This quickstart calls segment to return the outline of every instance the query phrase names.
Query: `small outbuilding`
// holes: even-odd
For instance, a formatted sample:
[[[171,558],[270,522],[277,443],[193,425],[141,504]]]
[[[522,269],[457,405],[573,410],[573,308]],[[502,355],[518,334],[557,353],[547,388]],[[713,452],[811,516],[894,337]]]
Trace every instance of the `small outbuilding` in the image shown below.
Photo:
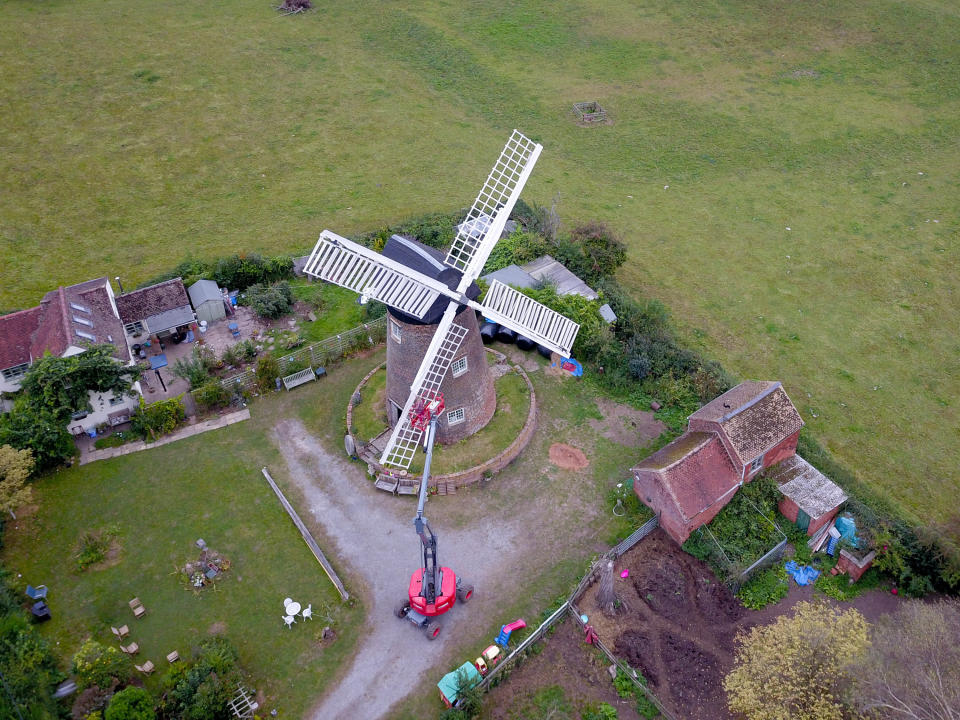
[[[842,489],[799,455],[793,455],[768,470],[768,476],[776,482],[780,491],[783,496],[778,505],[780,513],[811,536],[835,519],[841,505],[849,498]]]
[[[201,279],[190,286],[188,290],[190,301],[196,313],[198,321],[204,321],[211,323],[225,318],[226,312],[221,290],[213,280]]]

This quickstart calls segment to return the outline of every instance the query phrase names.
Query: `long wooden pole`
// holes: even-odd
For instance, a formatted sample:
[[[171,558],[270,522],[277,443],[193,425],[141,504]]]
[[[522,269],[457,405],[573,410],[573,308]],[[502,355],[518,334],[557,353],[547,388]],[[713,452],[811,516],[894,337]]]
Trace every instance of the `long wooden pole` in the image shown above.
[[[349,595],[341,581],[310,532],[269,473],[268,469],[264,467],[262,472],[284,508],[301,534],[305,542],[340,594],[343,601],[349,600]]]

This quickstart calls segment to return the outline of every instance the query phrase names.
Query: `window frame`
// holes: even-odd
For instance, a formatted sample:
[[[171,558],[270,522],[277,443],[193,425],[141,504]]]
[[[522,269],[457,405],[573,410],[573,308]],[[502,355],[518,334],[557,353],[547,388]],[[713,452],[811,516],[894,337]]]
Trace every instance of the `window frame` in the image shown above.
[[[5,380],[12,382],[16,381],[25,376],[29,369],[31,363],[22,363],[2,370],[0,373]]]
[[[752,475],[758,472],[763,469],[763,461],[764,455],[761,455],[755,458],[750,462],[748,475]]]
[[[139,333],[140,334],[144,333],[145,329],[141,321],[133,321],[135,322],[125,324],[124,329],[127,335],[134,336]]]
[[[447,422],[448,426],[453,426],[465,422],[465,408],[461,407],[447,412]],[[450,416],[458,416],[456,420]]]
[[[461,376],[467,372],[469,368],[467,355],[458,358],[452,362],[450,368],[452,377],[456,378]],[[462,362],[462,368],[458,370],[457,367]]]
[[[390,331],[391,337],[396,343],[400,344],[402,341],[402,330],[399,324],[395,320],[391,318],[390,321]]]

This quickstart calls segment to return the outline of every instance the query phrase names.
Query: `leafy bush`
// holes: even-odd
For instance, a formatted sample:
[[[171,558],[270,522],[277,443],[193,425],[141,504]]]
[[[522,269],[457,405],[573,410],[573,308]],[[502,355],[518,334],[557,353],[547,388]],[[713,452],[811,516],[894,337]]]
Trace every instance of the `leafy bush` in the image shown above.
[[[212,638],[202,642],[193,660],[177,664],[170,668],[163,680],[165,690],[160,709],[163,716],[187,718],[191,720],[218,720],[229,717],[228,703],[240,679],[236,649],[225,638]]]
[[[579,270],[570,269],[590,285],[594,285],[606,278],[613,276],[626,259],[626,246],[607,225],[601,222],[594,221],[576,226],[571,233],[571,242],[580,249]]]
[[[272,258],[264,258],[257,253],[243,255],[237,254],[218,259],[211,273],[211,277],[220,287],[224,288],[244,290],[257,283],[268,283],[291,277],[293,270],[292,258],[288,256],[279,256]]]
[[[104,645],[92,639],[87,639],[73,657],[72,668],[78,687],[82,689],[94,686],[103,688],[110,687],[114,681],[125,682],[131,676],[131,667],[126,657],[116,648]]]
[[[187,381],[191,389],[195,389],[207,383],[216,364],[216,360],[211,349],[207,345],[194,345],[190,357],[177,360],[174,364],[172,371],[175,375]]]
[[[79,570],[83,571],[89,567],[103,561],[112,541],[119,533],[119,528],[115,526],[98,531],[86,531],[82,534],[78,544],[77,563]]]
[[[78,693],[71,709],[71,719],[76,720],[102,720],[103,712],[112,696],[114,683],[104,689],[97,686],[89,687]]]
[[[822,572],[815,582],[815,589],[839,601],[849,601],[858,597],[866,591],[878,587],[881,583],[881,573],[875,568],[871,568],[856,582],[850,584],[850,578],[845,574],[832,575],[828,572]]]
[[[768,605],[776,603],[787,595],[789,589],[788,580],[789,576],[782,564],[778,563],[774,567],[755,573],[751,579],[740,588],[737,596],[746,608],[754,610],[759,610]]]
[[[250,306],[259,317],[274,319],[278,318],[289,313],[293,304],[293,295],[289,283],[283,281],[268,285],[258,283],[248,287],[244,295],[244,303]]]
[[[260,389],[264,391],[274,389],[276,378],[280,377],[280,370],[278,362],[273,355],[268,354],[260,357],[257,363],[255,374],[257,379],[257,384]]]
[[[592,705],[588,706],[581,711],[581,720],[617,720],[618,716],[617,710],[608,703],[602,702],[596,705]]]
[[[97,439],[94,443],[95,449],[102,449],[121,446],[131,440],[130,437],[121,432],[119,432]]]
[[[231,392],[222,385],[220,381],[213,379],[195,390],[191,393],[199,408],[204,411],[226,407],[230,404],[233,396]]]
[[[493,272],[513,264],[522,265],[550,252],[550,245],[539,235],[518,229],[498,242],[491,253],[483,270],[483,274]]]
[[[141,687],[128,687],[113,696],[105,712],[104,720],[155,720],[156,716],[153,700],[149,693]]]
[[[162,435],[173,431],[186,417],[182,396],[177,396],[149,404],[149,406],[141,396],[138,410],[134,415],[131,422],[131,430],[140,435],[146,440],[153,440]]]
[[[635,684],[627,674],[619,667],[613,682],[618,695],[622,698],[632,698],[637,702],[636,709],[639,714],[646,718],[653,718],[660,714],[659,709],[647,697],[643,690]],[[646,688],[647,682],[642,674],[637,673],[638,679],[641,684]]]

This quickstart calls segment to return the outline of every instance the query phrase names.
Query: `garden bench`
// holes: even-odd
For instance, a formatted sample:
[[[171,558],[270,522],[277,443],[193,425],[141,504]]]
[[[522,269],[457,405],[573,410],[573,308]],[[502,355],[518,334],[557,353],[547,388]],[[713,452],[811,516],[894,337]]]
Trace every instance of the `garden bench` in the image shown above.
[[[288,391],[295,387],[316,379],[312,366],[305,369],[284,377],[282,379],[283,384]]]

